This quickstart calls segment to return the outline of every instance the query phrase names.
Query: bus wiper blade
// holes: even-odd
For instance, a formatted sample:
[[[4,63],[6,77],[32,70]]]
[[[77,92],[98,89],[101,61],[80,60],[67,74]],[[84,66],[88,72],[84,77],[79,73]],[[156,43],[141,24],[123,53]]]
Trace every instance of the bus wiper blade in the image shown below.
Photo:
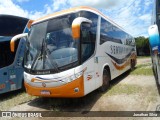
[[[32,71],[33,69],[33,68],[35,65],[37,60],[41,59],[42,61],[43,57],[44,45],[44,39],[43,39],[41,48],[39,52],[37,54],[35,58],[31,67]]]
[[[43,39],[43,43],[42,43],[42,52],[41,52],[43,56],[43,65],[45,65],[45,62],[46,62],[46,58],[49,58],[49,60],[52,66],[55,68],[56,72],[59,72],[58,66],[57,64],[56,61],[52,61],[52,58],[50,58],[49,51],[48,52],[47,46],[45,41],[45,39]],[[43,53],[42,52],[43,52]],[[44,67],[44,66],[43,66]]]
[[[37,54],[34,61],[33,62],[32,66],[31,67],[32,70],[36,68],[34,67],[37,62],[37,60],[43,60],[43,69],[45,69],[45,66],[46,58],[49,58],[50,64],[54,67],[55,71],[55,72],[59,72],[58,66],[56,62],[54,60],[53,62],[51,58],[50,58],[48,50],[46,46],[45,39],[43,39],[41,48]]]

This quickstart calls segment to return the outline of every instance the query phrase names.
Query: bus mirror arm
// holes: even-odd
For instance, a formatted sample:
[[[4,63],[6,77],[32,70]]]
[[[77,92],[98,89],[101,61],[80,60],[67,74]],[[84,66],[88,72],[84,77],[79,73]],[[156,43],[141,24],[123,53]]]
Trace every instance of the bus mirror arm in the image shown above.
[[[79,18],[75,18],[72,23],[72,35],[73,39],[79,39],[80,37],[80,28],[82,27],[80,27],[83,22],[91,24],[92,22],[92,21],[86,18],[82,17],[77,17]]]
[[[11,52],[14,52],[15,48],[15,41],[16,41],[21,38],[26,37],[28,37],[28,33],[21,33],[23,34],[19,34],[13,37],[10,42],[10,46]]]

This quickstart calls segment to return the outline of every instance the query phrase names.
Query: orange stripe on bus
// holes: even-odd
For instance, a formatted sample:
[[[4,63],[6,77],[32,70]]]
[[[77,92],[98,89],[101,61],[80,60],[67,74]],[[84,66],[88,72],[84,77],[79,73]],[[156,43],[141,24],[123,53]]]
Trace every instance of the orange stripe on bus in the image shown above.
[[[57,12],[54,13],[40,18],[36,20],[35,20],[33,24],[37,22],[45,20],[56,16],[69,13],[74,12],[77,10],[81,10],[85,9],[88,10],[86,9],[91,10],[92,10],[96,12],[101,15],[107,19],[108,19],[115,24],[120,27],[120,26],[115,23],[110,19],[103,14],[99,11],[98,10],[91,7],[83,6],[78,6],[80,7],[69,8],[71,9],[64,10]]]
[[[113,64],[117,70],[123,70],[128,64],[129,66],[129,61],[125,62],[125,64],[120,66],[114,62],[112,61]]]
[[[72,32],[73,30],[72,35],[72,36],[74,39],[78,39],[80,36],[80,25],[76,25],[72,26]]]
[[[15,50],[15,41],[11,40],[10,44],[10,48],[13,53]]]
[[[34,21],[35,20],[29,20],[28,24],[27,25],[28,28],[30,28],[32,24]]]
[[[112,63],[115,67],[117,70],[122,70],[127,66],[130,64],[130,60],[133,59],[136,61],[136,55],[137,54],[133,53],[132,54],[129,58],[123,65],[119,65],[116,63],[112,61]]]

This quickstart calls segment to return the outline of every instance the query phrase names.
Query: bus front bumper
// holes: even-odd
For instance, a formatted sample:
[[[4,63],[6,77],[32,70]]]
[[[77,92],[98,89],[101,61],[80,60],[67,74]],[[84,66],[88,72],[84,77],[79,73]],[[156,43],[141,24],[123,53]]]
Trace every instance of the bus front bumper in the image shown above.
[[[25,87],[28,94],[35,96],[51,97],[65,97],[63,98],[69,97],[67,98],[73,97],[71,98],[76,97],[80,97],[84,96],[84,85],[83,76],[81,76],[81,77],[71,82],[61,86],[55,87],[51,88],[53,87],[38,87],[32,86],[25,82]]]

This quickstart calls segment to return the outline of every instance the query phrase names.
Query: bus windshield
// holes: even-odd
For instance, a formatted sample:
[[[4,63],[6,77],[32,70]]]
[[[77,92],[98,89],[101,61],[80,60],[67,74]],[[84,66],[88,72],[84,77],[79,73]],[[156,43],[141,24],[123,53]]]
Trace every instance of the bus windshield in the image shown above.
[[[65,69],[71,68],[78,65],[78,46],[79,40],[74,40],[72,37],[71,26],[73,21],[76,17],[76,14],[71,14],[67,15],[52,19],[36,24],[32,26],[28,36],[28,42],[25,47],[27,47],[25,56],[24,65],[25,69],[32,71],[37,73],[41,71],[48,71],[56,73]]]

